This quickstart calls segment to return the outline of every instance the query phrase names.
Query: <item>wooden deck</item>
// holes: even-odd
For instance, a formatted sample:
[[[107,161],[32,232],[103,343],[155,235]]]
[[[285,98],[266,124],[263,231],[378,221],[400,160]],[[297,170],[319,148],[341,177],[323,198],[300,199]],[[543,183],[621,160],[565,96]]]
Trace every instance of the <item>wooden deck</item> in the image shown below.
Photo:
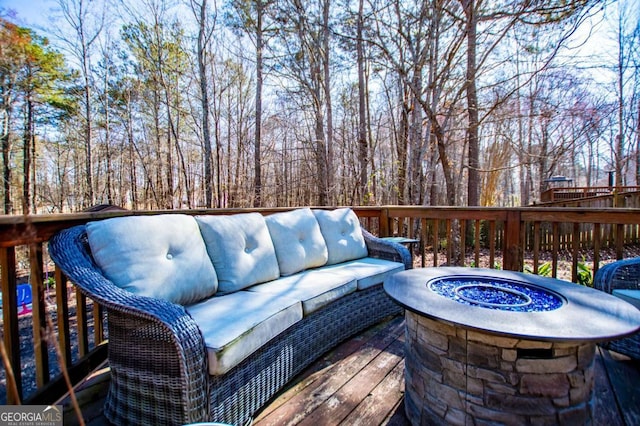
[[[253,426],[282,425],[393,425],[398,426],[411,424],[404,414],[403,399],[404,386],[403,377],[404,360],[403,355],[404,325],[403,318],[398,317],[370,329],[337,347],[313,364],[256,416]],[[637,389],[640,382],[640,362],[598,347],[595,370],[595,425],[620,426],[640,425],[640,393]],[[108,381],[108,369],[104,368],[79,387],[77,394],[87,424],[93,426],[109,425],[100,412]],[[66,410],[65,425],[79,424],[72,412]]]

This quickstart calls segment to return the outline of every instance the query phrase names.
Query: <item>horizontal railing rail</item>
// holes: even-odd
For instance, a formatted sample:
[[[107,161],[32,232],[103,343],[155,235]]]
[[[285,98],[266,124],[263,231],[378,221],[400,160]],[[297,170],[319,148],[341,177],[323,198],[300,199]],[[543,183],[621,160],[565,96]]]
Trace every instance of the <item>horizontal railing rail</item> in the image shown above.
[[[3,362],[9,366],[3,370],[6,392],[3,403],[14,404],[20,401],[47,405],[54,402],[69,388],[60,372],[68,371],[71,382],[76,382],[106,358],[108,332],[101,309],[77,291],[48,258],[47,243],[51,236],[60,230],[90,221],[130,215],[152,215],[164,213],[205,214],[229,214],[254,211],[268,214],[289,208],[245,209],[158,211],[109,211],[69,214],[0,217],[0,264],[2,299]],[[640,209],[540,208],[512,208],[383,206],[379,207],[353,207],[364,227],[380,237],[403,236],[419,241],[412,247],[416,266],[460,265],[530,271],[579,282],[585,267],[593,274],[603,263],[632,256],[639,243]],[[16,290],[25,281],[32,289],[32,306],[26,315],[18,304]],[[22,365],[34,365],[32,372]]]

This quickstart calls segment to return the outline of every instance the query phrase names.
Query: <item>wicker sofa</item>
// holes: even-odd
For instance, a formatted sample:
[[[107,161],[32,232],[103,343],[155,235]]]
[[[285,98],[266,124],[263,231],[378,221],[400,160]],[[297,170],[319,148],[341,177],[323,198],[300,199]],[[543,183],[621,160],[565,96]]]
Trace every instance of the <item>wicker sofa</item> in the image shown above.
[[[411,267],[411,258],[406,247],[376,238],[361,228],[357,216],[349,209],[323,210],[299,209],[263,216],[258,213],[192,216],[173,214],[121,217],[92,222],[60,232],[49,241],[50,256],[72,282],[107,311],[111,382],[103,413],[113,424],[184,424],[209,421],[238,425],[250,423],[254,414],[304,368],[336,344],[387,317],[400,313],[400,308],[387,297],[380,285],[389,274]]]
[[[632,304],[640,309],[640,257],[637,257],[613,262],[605,265],[598,270],[594,278],[594,288],[614,295]],[[629,337],[604,343],[603,346],[636,359],[640,359],[640,332]]]

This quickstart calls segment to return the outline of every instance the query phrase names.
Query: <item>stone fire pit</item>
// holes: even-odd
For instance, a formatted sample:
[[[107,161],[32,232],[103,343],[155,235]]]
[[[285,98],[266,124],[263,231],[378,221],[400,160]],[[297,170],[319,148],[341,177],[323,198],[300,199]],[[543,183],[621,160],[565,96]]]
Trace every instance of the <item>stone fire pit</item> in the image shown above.
[[[506,424],[592,424],[593,370],[596,343],[632,334],[640,328],[640,311],[631,305],[607,294],[575,284],[530,274],[477,268],[423,268],[400,272],[389,278],[384,285],[389,296],[406,309],[405,376],[405,411],[412,424],[473,424],[485,422],[496,422]]]

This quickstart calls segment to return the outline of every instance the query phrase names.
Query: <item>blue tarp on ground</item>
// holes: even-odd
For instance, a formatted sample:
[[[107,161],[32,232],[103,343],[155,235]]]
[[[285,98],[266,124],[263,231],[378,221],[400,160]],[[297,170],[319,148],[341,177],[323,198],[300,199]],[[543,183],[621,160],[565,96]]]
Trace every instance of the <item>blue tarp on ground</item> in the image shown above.
[[[31,284],[27,283],[17,285],[16,290],[16,299],[19,315],[29,313],[31,312],[32,296],[32,291]],[[2,296],[0,293],[0,313],[2,310],[1,302],[2,300]]]

